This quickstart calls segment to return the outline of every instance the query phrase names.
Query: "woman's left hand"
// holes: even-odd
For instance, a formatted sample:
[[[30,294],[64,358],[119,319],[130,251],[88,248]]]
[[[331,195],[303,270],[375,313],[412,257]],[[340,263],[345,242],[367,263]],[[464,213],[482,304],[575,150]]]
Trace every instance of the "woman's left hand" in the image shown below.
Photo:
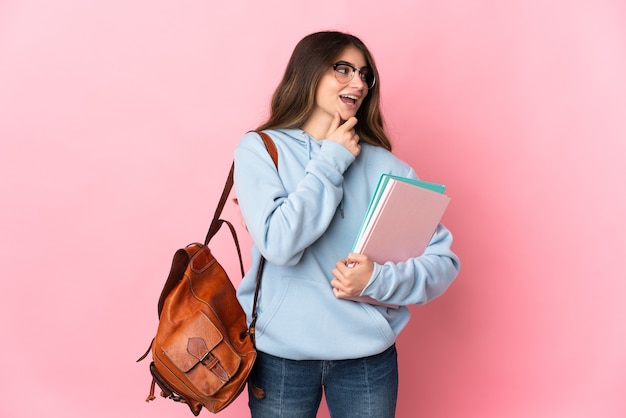
[[[331,284],[334,293],[337,298],[346,298],[360,295],[363,290],[368,283],[374,270],[374,264],[367,255],[362,254],[350,253],[348,257],[338,261],[335,267],[332,271],[333,277]]]

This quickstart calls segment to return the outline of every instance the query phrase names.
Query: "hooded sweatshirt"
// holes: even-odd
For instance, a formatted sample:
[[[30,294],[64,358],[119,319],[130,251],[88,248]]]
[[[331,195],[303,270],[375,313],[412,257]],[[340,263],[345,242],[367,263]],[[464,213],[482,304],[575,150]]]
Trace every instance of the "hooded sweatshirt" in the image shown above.
[[[397,263],[374,264],[372,276],[361,294],[388,304],[399,305],[398,309],[336,298],[330,284],[335,263],[348,255],[352,248],[371,198],[381,175],[385,173],[417,179],[412,168],[384,148],[361,143],[361,152],[356,158],[344,147],[332,141],[315,139],[300,129],[266,130],[275,142],[278,152],[278,170],[274,165],[258,134],[250,132],[242,137],[235,151],[235,188],[242,216],[253,241],[251,252],[251,267],[238,287],[237,295],[250,323],[258,265],[261,255],[266,259],[257,307],[256,344],[258,350],[272,355],[295,360],[313,359],[320,360],[352,359],[378,354],[392,345],[411,316],[406,305],[423,304],[441,295],[456,277],[460,266],[457,256],[451,250],[452,234],[440,223],[423,255]]]

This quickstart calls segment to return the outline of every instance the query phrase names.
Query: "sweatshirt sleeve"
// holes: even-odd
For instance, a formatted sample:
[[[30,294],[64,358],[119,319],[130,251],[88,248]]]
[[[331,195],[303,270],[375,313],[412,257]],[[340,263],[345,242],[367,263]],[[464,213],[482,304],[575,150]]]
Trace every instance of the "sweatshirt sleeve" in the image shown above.
[[[457,276],[460,269],[460,261],[458,257],[451,249],[453,238],[452,234],[443,224],[439,224],[429,244],[422,255],[397,263],[389,262],[382,264],[374,263],[374,270],[368,283],[362,292],[361,296],[368,296],[379,301],[393,305],[424,304],[443,294]],[[402,175],[412,178],[418,178],[413,169],[409,167],[408,172]]]
[[[330,141],[323,141],[320,151],[305,164],[303,176],[302,166],[296,166],[293,161],[281,159],[280,144],[276,141],[279,151],[279,167],[277,171],[259,136],[255,133],[248,133],[243,137],[235,151],[235,188],[243,219],[256,247],[267,260],[276,265],[295,265],[300,259],[304,250],[319,238],[327,229],[343,196],[343,173],[354,160],[353,155],[342,146]],[[295,189],[289,192],[285,189],[281,180],[282,176],[293,176],[302,177]]]
[[[421,256],[409,259],[403,262],[396,263],[388,262],[382,265],[375,263],[374,271],[368,284],[363,291],[361,295],[371,297],[382,302],[398,305],[424,304],[443,294],[456,277],[460,268],[459,258],[451,251],[452,233],[441,223],[437,228],[426,250]]]

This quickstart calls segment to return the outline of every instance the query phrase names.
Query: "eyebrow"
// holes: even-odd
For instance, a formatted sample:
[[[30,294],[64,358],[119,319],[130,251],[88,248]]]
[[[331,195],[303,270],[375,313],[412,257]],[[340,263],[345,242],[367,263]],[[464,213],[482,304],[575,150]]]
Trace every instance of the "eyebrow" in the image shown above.
[[[347,61],[341,60],[339,61],[337,61],[336,64],[343,64],[348,65],[356,69],[361,70],[366,69],[371,70],[371,67],[367,65],[364,66],[360,68],[353,64]]]

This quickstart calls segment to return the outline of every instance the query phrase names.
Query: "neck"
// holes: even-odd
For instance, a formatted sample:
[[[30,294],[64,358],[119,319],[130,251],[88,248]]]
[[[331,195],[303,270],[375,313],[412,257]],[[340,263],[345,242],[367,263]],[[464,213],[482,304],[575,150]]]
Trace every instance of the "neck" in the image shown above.
[[[326,115],[313,114],[300,128],[306,132],[314,138],[319,140],[321,139],[325,139],[329,129],[332,122],[332,118],[324,117]]]

